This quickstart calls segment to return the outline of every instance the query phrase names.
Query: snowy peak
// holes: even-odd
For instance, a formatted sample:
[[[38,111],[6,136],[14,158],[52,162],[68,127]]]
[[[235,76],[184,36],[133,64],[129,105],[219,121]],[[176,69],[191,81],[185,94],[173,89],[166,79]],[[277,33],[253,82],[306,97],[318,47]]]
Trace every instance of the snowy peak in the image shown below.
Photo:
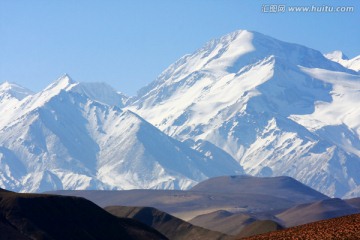
[[[249,32],[245,30],[246,34],[243,33],[244,31],[238,31],[236,40],[231,42],[231,44],[233,49],[239,49],[245,45],[252,46],[253,51],[249,51],[247,55],[237,55],[237,61],[231,66],[237,70],[244,66],[247,66],[272,56],[280,61],[289,65],[298,66],[327,69],[330,70],[345,71],[347,70],[327,60],[319,51],[298,44],[285,42],[257,32]]]
[[[221,160],[216,158],[210,159],[180,142],[168,136],[133,112],[129,111],[123,111],[118,107],[93,99],[108,93],[101,92],[97,93],[93,88],[98,87],[117,93],[113,89],[103,84],[86,84],[82,85],[73,81],[68,76],[64,76],[42,91],[21,102],[18,107],[12,109],[11,115],[6,110],[6,119],[0,118],[0,187],[20,191],[40,191],[60,189],[121,189],[144,188],[177,189],[187,189],[199,181],[213,176],[242,173],[241,167],[232,159]]]
[[[252,67],[270,58],[275,59],[277,63],[282,63],[286,65],[295,67],[299,66],[311,68],[318,68],[345,72],[349,72],[349,70],[324,57],[319,51],[296,44],[284,42],[260,33],[243,30],[239,30],[209,42],[203,47],[191,54],[186,55],[170,66],[153,82],[139,91],[138,95],[138,99],[155,94],[158,92],[164,92],[162,99],[170,94],[160,88],[167,88],[172,91],[180,85],[192,86],[196,84],[197,79],[208,77],[209,81],[219,80],[223,76],[231,74],[240,74],[248,70]],[[211,74],[213,78],[209,77]]]
[[[73,80],[68,74],[64,74],[62,77],[58,78],[55,82],[51,84],[42,91],[43,92],[50,92],[57,93],[61,91],[61,90],[65,90],[65,91],[69,90],[73,87],[78,84],[78,83]]]
[[[17,100],[21,100],[28,96],[33,94],[33,92],[21,86],[14,83],[6,82],[5,82],[0,85],[0,98],[2,98],[6,95],[10,97],[16,98]]]
[[[0,103],[0,187],[21,190],[41,191],[41,188],[90,189],[125,189],[140,188],[185,189],[199,181],[209,177],[242,173],[260,176],[288,175],[331,196],[343,196],[347,194],[358,194],[360,183],[360,122],[360,75],[350,69],[360,62],[359,58],[347,60],[341,52],[331,55],[339,59],[339,63],[325,57],[318,51],[296,44],[283,42],[256,32],[237,31],[212,41],[194,53],[183,57],[164,71],[157,80],[141,90],[137,98],[124,108],[126,98],[104,83],[77,83],[66,74],[42,91],[19,101],[14,98]],[[1,91],[6,92],[9,87],[3,83]]]
[[[360,127],[358,120],[360,116],[359,95],[359,75],[348,68],[323,56],[319,51],[296,44],[281,41],[256,32],[244,31],[236,31],[208,43],[202,48],[192,54],[183,57],[163,72],[158,79],[140,91],[137,99],[127,108],[135,112],[170,136],[187,143],[195,149],[209,156],[213,156],[222,151],[238,161],[247,174],[263,176],[289,175],[331,196],[342,196],[347,192],[360,184],[360,177],[349,169],[358,169],[360,152]],[[347,172],[346,176],[337,176],[337,172]],[[202,142],[209,143],[209,146],[198,145]],[[338,52],[337,57],[347,58]]]
[[[57,95],[60,91],[75,92],[85,96],[94,101],[100,102],[112,106],[116,106],[121,108],[125,105],[129,98],[113,89],[112,87],[105,83],[91,82],[82,82],[80,83],[75,81],[66,73],[65,75],[61,77],[42,91],[42,95],[52,96]]]
[[[22,103],[22,108],[28,111],[41,107],[55,97],[59,96],[62,93],[75,93],[93,101],[94,101],[111,106],[115,106],[120,108],[124,107],[124,103],[126,103],[129,98],[124,95],[120,94],[110,86],[104,83],[80,83],[75,81],[67,74],[65,74],[47,87],[42,91],[32,96],[32,98],[27,101]]]
[[[333,52],[323,55],[330,60],[336,62],[349,69],[360,72],[360,55],[351,59],[350,59],[340,51],[333,51]]]
[[[22,101],[30,98],[32,97],[34,93],[27,89],[14,83],[5,82],[0,85],[0,129],[4,126],[6,126],[9,121],[14,121],[16,117],[13,117],[13,114],[16,108],[20,105]]]
[[[338,62],[340,60],[349,60],[349,58],[341,51],[338,50],[331,52],[324,55],[327,58],[333,61]]]
[[[23,101],[19,104],[21,104],[20,108],[23,109],[23,114],[27,112],[29,112],[40,107],[41,107],[51,100],[53,97],[58,96],[61,92],[65,91],[65,92],[70,90],[75,86],[79,84],[73,80],[66,74],[65,75],[59,78],[54,82],[48,86],[43,90],[31,96],[32,97],[26,100],[27,101]]]
[[[254,33],[247,31],[240,30],[227,35],[223,37],[218,40],[215,40],[209,43],[203,48],[199,51],[204,53],[202,56],[203,59],[208,59],[202,67],[206,69],[223,70],[227,70],[233,66],[239,58],[256,50],[253,44],[254,37]]]
[[[287,43],[256,32],[240,30],[211,41],[202,48],[190,55],[186,55],[162,73],[158,79],[140,91],[138,98],[129,108],[134,111],[159,128],[172,136],[184,131],[193,132],[194,128],[181,127],[185,122],[194,126],[198,124],[206,124],[214,119],[218,113],[228,111],[231,106],[240,110],[248,108],[247,101],[256,95],[262,95],[262,100],[266,103],[266,97],[278,99],[280,104],[272,105],[276,109],[282,107],[291,110],[293,106],[288,104],[293,96],[292,90],[286,86],[298,87],[299,105],[304,101],[310,111],[315,101],[308,101],[315,99],[316,93],[310,95],[308,100],[300,96],[307,93],[303,85],[311,85],[311,80],[299,71],[300,67],[328,69],[336,71],[351,72],[342,66],[327,59],[318,51],[297,44]],[[255,109],[261,108],[260,102]]]

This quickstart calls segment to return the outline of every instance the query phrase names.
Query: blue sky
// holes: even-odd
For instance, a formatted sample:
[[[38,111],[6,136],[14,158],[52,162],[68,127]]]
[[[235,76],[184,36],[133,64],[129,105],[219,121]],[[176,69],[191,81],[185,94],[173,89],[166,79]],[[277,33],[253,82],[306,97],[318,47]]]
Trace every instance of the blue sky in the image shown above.
[[[118,90],[130,95],[135,95],[137,90],[154,80],[165,68],[182,56],[194,51],[210,40],[239,29],[254,30],[282,40],[301,44],[321,51],[325,53],[334,50],[341,50],[350,57],[360,55],[360,0],[199,0],[137,0],[122,1],[113,0],[0,0],[0,82],[6,81],[15,82],[35,91],[39,91],[65,73],[69,74],[75,81],[106,82]],[[289,6],[354,6],[355,11],[351,13],[262,13],[262,6],[270,4],[285,4]]]

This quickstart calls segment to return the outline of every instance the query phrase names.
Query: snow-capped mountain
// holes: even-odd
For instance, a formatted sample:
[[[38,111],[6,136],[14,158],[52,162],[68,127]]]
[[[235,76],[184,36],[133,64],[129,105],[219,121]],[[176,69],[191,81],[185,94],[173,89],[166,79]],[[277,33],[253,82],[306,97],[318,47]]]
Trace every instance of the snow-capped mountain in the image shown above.
[[[145,188],[185,189],[208,177],[242,172],[241,167],[231,159],[226,162],[205,156],[182,143],[169,137],[135,114],[129,111],[122,111],[118,106],[122,104],[121,99],[114,90],[112,93],[110,88],[102,84],[95,85],[99,91],[93,91],[95,86],[76,82],[66,75],[42,91],[22,99],[15,105],[10,107],[5,103],[6,116],[2,117],[0,128],[0,187],[18,191],[35,192],[62,189],[120,189]]]
[[[324,55],[324,56],[329,59],[335,62],[337,62],[344,66],[345,67],[356,71],[360,71],[360,55],[351,59],[350,59],[340,51],[334,51],[332,52]]]
[[[28,96],[33,94],[34,93],[30,90],[18,85],[14,83],[6,82],[5,82],[0,85],[0,97],[1,101],[5,99],[15,98],[15,99],[19,100],[19,101]]]
[[[5,82],[1,84],[0,85],[0,116],[2,116],[2,118],[7,115],[7,109],[12,108],[13,108],[24,98],[33,94],[33,92],[25,88],[13,83]],[[1,118],[0,121],[1,123]]]
[[[163,72],[156,81],[139,91],[139,95],[133,104],[128,107],[168,135],[190,144],[193,148],[211,155],[213,149],[202,150],[203,142],[209,143],[213,146],[224,151],[237,161],[249,175],[268,176],[288,175],[330,196],[342,196],[360,186],[360,110],[360,74],[326,58],[318,51],[300,45],[283,42],[255,32],[237,31],[212,41],[194,53],[183,57]]]
[[[127,189],[140,188],[187,189],[196,183],[209,177],[242,173],[259,176],[290,176],[330,196],[360,196],[360,93],[360,76],[355,59],[349,60],[340,52],[324,56],[320,52],[300,45],[283,42],[255,32],[238,31],[211,41],[193,54],[186,55],[168,68],[151,84],[140,90],[137,97],[130,99],[104,83],[78,83],[65,75],[39,93],[34,93],[14,84],[4,83],[0,87],[0,187],[18,191],[39,191],[63,189]],[[352,61],[351,67],[344,61]]]

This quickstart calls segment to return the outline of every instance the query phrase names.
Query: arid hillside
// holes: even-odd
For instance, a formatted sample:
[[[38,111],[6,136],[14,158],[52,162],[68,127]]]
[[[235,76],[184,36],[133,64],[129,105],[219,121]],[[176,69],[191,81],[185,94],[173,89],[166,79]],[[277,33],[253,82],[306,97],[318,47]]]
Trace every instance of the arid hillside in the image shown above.
[[[276,240],[283,239],[309,239],[313,240],[320,239],[318,240],[329,239],[360,239],[360,214],[354,214],[348,216],[320,221],[291,228],[283,230],[272,232],[265,234],[255,236],[248,238],[238,238],[241,239],[257,240],[264,239],[272,239]]]

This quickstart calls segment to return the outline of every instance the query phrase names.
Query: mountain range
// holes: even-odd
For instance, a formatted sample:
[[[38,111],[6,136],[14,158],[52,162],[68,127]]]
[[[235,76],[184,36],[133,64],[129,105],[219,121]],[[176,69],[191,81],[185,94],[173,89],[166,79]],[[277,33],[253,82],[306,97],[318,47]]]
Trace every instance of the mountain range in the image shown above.
[[[138,189],[117,191],[75,190],[66,190],[50,192],[48,193],[60,195],[82,197],[87,199],[102,207],[111,206],[146,206],[155,208],[170,214],[183,220],[188,221],[198,216],[224,210],[233,213],[241,213],[250,214],[258,218],[265,214],[264,218],[272,217],[274,215],[273,211],[280,211],[291,208],[300,204],[311,203],[329,199],[330,198],[301,183],[290,177],[255,177],[239,175],[240,176],[230,176],[210,178],[196,185],[188,190],[168,190]]]
[[[72,190],[49,192],[51,194],[80,197],[88,199],[118,217],[132,218],[152,227],[170,239],[223,239],[224,235],[233,236],[248,236],[309,223],[332,218],[359,213],[360,211],[358,198],[343,200],[336,198],[330,198],[289,177],[253,177],[241,175],[210,178],[185,191],[177,190],[157,190],[147,189],[112,191],[96,190]]]
[[[324,55],[318,51],[297,44],[287,43],[256,32],[240,30],[211,41],[194,53],[186,55],[170,66],[154,81],[139,91],[137,96],[129,98],[103,83],[77,83],[66,74],[38,94],[9,82],[0,84],[0,187],[16,191],[31,192],[66,189],[189,189],[197,183],[210,177],[241,174],[267,177],[286,175],[294,178],[329,196],[344,197],[360,196],[360,101],[360,79],[358,58],[348,59],[338,52]]]
[[[81,84],[73,81],[67,74],[39,93],[20,98],[18,92],[27,92],[20,87],[13,84],[3,95],[2,114],[0,135],[1,185],[8,189],[26,192],[34,192],[59,189],[120,189],[143,188],[186,188],[208,177],[242,172],[242,168],[232,159],[211,159],[196,151],[184,144],[166,135],[136,114],[128,110],[121,110],[121,100],[126,99],[104,84],[97,84],[98,91],[93,91],[93,84]],[[117,105],[113,105],[115,100],[119,100]]]

